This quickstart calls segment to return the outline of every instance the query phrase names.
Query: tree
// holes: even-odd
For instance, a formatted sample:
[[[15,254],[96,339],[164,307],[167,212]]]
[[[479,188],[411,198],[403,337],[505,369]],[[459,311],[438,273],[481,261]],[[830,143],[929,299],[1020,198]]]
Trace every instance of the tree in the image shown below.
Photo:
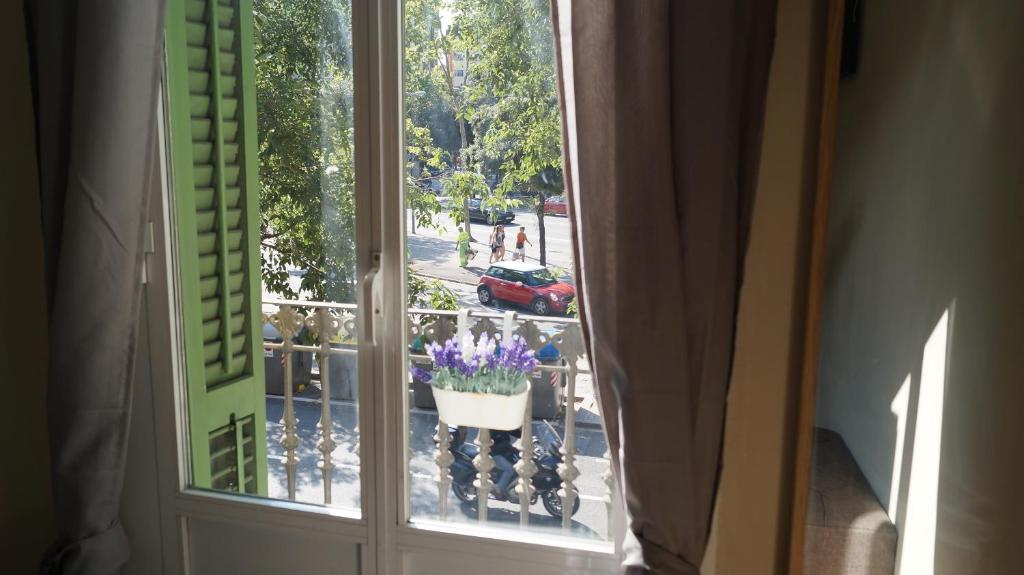
[[[352,115],[351,18],[349,2],[342,0],[254,0],[256,78],[261,215],[262,277],[267,290],[293,298],[298,296],[288,283],[290,267],[305,270],[300,289],[315,299],[349,302],[355,301],[354,182]]]
[[[546,266],[546,240],[543,209],[545,198],[562,191],[561,124],[555,80],[553,44],[549,6],[546,0],[454,0],[452,4],[457,25],[457,43],[472,56],[474,73],[467,79],[464,105],[461,112],[470,122],[479,136],[482,155],[499,160],[502,179],[495,192],[506,196],[516,189],[535,195],[534,208],[538,216],[540,260]]]

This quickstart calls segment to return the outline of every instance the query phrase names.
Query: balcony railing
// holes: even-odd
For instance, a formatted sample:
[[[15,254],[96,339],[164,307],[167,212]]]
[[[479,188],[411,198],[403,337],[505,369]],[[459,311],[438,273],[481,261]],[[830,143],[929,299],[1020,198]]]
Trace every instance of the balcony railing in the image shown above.
[[[288,499],[297,500],[296,487],[300,472],[319,473],[323,484],[323,504],[332,504],[333,454],[337,447],[331,404],[331,362],[357,353],[355,346],[341,346],[337,342],[355,342],[357,338],[357,310],[356,305],[268,299],[264,301],[263,323],[272,325],[280,334],[281,342],[263,342],[266,350],[280,350],[283,370],[283,410],[280,424],[279,443],[283,451],[282,463],[286,473]],[[563,530],[570,531],[577,492],[576,483],[581,474],[577,466],[577,415],[575,405],[578,378],[590,374],[579,324],[576,319],[522,315],[513,311],[499,312],[467,310],[454,311],[408,309],[408,339],[442,342],[456,334],[468,332],[478,337],[483,333],[502,339],[518,335],[536,352],[551,344],[558,352],[558,360],[539,364],[535,373],[552,380],[564,379],[565,393],[556,400],[564,403],[559,418],[562,462],[556,470],[562,482],[558,491],[561,502]],[[319,452],[317,470],[302,470],[297,453],[301,440],[297,431],[293,361],[300,352],[315,354],[319,366],[320,410],[315,449]],[[528,403],[523,418],[522,436],[515,444],[521,458],[515,465],[514,493],[518,496],[520,525],[529,526],[531,501],[535,501],[531,479],[538,470],[533,462],[535,438],[532,404]],[[433,458],[438,503],[437,516],[442,520],[448,519],[448,496],[453,482],[449,470],[454,460],[450,448],[452,439],[447,425],[438,419]],[[488,473],[496,465],[491,453],[490,429],[478,429],[474,443],[479,451],[473,462],[476,469],[477,517],[480,522],[488,521],[489,495],[494,488]],[[612,476],[606,463],[600,477],[606,518],[604,538],[610,538],[612,502]],[[429,365],[430,357],[421,353],[409,353],[409,361]],[[297,341],[299,334],[308,334],[305,345]],[[602,454],[605,461],[609,459],[606,451]]]

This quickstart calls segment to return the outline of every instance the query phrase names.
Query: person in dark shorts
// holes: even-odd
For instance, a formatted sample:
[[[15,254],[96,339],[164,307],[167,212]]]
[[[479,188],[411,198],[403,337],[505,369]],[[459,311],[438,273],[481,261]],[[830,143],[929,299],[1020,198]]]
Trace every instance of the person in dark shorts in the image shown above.
[[[516,238],[515,253],[514,251],[513,260],[519,260],[525,262],[525,244],[530,244],[532,247],[532,242],[529,241],[526,235],[524,226],[521,226]]]
[[[504,261],[505,254],[506,250],[505,245],[505,231],[503,226],[499,225],[497,228],[496,238],[498,246],[497,261]]]
[[[498,258],[499,253],[498,230],[498,226],[495,225],[489,238],[489,245],[491,250],[491,254],[489,259],[489,263],[494,263]]]

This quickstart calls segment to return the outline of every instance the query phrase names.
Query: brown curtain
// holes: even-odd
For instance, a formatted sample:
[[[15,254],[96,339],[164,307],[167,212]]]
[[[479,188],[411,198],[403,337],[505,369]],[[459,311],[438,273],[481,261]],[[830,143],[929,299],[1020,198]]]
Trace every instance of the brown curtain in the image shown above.
[[[58,539],[42,564],[42,574],[110,574],[118,572],[129,556],[130,546],[119,516],[131,406],[131,389],[142,287],[143,246],[147,187],[157,166],[156,126],[163,39],[164,0],[28,0],[26,13],[32,68],[48,290],[50,351],[47,399],[53,494]]]
[[[774,37],[775,0],[608,0],[580,2],[553,0],[565,139],[565,177],[569,198],[582,320],[618,481],[626,504],[628,527],[624,544],[626,573],[698,574],[707,542],[720,468],[725,404],[733,354],[736,314],[758,164],[767,80]]]

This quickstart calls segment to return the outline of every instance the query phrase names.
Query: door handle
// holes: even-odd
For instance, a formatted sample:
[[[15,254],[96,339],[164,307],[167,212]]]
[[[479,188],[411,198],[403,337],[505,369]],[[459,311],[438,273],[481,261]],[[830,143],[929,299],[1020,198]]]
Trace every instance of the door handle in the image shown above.
[[[376,251],[371,254],[371,261],[370,268],[364,276],[362,283],[362,287],[364,295],[364,304],[367,308],[360,314],[363,319],[363,339],[375,347],[378,345],[377,330],[382,314],[383,285],[380,271],[381,253]]]

